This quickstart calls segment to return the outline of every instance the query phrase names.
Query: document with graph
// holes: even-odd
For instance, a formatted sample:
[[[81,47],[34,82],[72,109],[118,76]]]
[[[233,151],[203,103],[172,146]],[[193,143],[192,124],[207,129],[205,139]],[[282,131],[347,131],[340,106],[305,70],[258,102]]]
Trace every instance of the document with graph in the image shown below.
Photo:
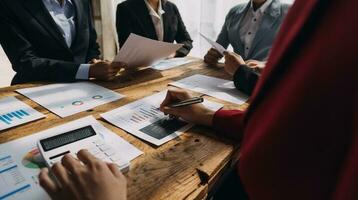
[[[159,110],[160,103],[164,100],[167,90],[134,102],[114,110],[108,112],[101,115],[105,120],[137,137],[153,144],[159,146],[179,136],[194,125],[179,119],[170,119]],[[205,100],[203,105],[212,110],[216,111],[223,107],[223,105]]]
[[[92,116],[88,116],[44,131],[6,143],[0,144],[0,200],[6,199],[17,200],[46,200],[50,199],[44,190],[40,187],[38,176],[40,172],[40,169],[46,167],[46,163],[42,156],[38,148],[37,143],[40,139],[49,137],[60,134],[58,132],[65,132],[87,126],[92,126],[95,131],[100,135],[106,143],[110,145],[118,152],[120,152],[124,159],[131,161],[144,153],[113,132],[106,128]]]
[[[92,83],[86,82],[77,82],[79,83],[57,84],[52,84],[38,87],[22,89],[16,91],[26,96],[39,104],[55,114],[63,118],[78,113],[94,108],[94,107],[109,103],[120,99],[125,96],[108,89]]]
[[[27,123],[40,119],[45,118],[45,115],[35,110],[26,104],[14,97],[6,97],[8,98],[0,99],[0,131],[3,130]]]

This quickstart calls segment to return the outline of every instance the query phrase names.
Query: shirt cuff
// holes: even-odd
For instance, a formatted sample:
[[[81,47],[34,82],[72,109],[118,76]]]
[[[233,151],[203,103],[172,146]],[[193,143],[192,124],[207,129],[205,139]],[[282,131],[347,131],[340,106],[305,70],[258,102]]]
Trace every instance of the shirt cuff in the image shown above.
[[[79,80],[89,80],[89,74],[90,64],[81,64],[79,67],[79,68],[76,75],[76,79]]]

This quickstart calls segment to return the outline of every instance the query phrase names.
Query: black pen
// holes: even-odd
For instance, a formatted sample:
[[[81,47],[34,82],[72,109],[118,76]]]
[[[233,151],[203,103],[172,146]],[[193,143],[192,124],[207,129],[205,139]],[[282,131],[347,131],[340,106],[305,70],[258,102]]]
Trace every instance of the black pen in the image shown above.
[[[205,95],[203,95],[199,97],[195,97],[190,99],[184,100],[180,102],[169,105],[170,108],[176,108],[188,106],[204,102],[204,98],[202,97]]]

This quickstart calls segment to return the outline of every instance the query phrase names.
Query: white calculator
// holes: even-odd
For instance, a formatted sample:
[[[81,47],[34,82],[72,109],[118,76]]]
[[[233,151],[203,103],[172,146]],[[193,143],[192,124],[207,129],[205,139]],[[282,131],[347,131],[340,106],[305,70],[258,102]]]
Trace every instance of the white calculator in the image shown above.
[[[80,150],[85,149],[89,151],[93,155],[104,162],[115,163],[119,168],[123,172],[127,172],[130,166],[130,162],[121,158],[120,154],[114,148],[107,144],[101,136],[97,134],[91,125],[85,127],[74,130],[54,136],[47,138],[41,139],[37,144],[42,156],[46,162],[47,166],[51,167],[57,162],[61,162],[62,157],[67,154],[70,154],[76,158],[76,155]]]

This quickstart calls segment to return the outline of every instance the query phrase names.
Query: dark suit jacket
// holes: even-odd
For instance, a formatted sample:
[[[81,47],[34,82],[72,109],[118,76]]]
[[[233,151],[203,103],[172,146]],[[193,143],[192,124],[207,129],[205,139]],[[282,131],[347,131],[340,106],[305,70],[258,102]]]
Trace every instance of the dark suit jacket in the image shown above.
[[[41,0],[0,0],[0,42],[11,62],[14,70],[17,72],[11,84],[38,81],[69,82],[75,81],[75,77],[80,64],[87,63],[94,58],[98,58],[100,54],[99,47],[96,42],[97,36],[92,23],[90,7],[90,0],[72,0],[76,8],[76,29],[77,33],[71,48],[68,47],[56,24]]]
[[[259,79],[260,75],[261,74],[254,69],[253,69],[245,65],[241,65],[234,75],[234,76],[233,80],[236,88],[241,91],[248,95],[251,95]]]
[[[154,25],[144,0],[127,0],[118,5],[117,9],[116,22],[117,30],[120,46],[124,45],[125,42],[131,33],[133,33],[151,39],[158,40]],[[178,43],[184,44],[184,47],[177,51],[177,57],[181,57],[185,56],[189,53],[192,48],[192,40],[189,34],[186,29],[176,5],[166,0],[162,0],[162,7],[165,12],[163,15],[164,33],[164,41],[172,43],[175,41]]]

